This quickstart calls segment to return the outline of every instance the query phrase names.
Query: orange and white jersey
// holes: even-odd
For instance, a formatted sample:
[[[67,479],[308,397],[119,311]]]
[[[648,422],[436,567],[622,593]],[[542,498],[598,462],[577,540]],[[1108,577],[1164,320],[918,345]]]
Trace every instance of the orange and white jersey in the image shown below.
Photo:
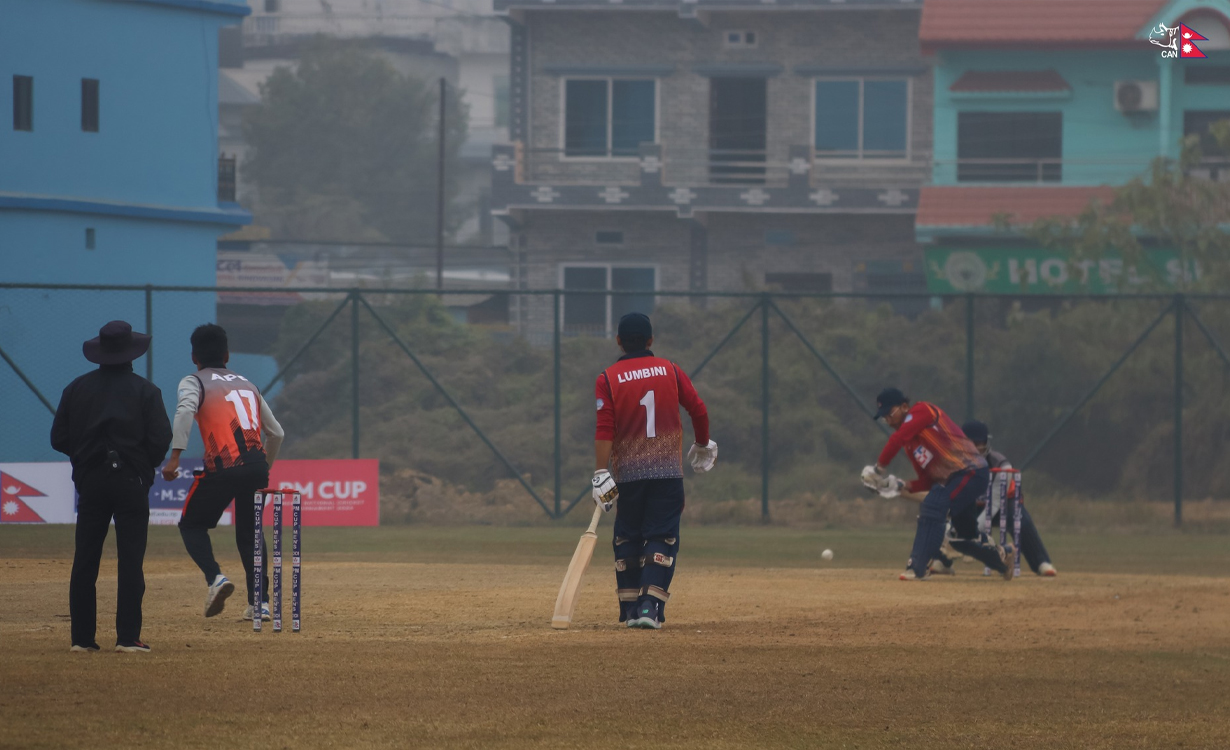
[[[173,428],[172,449],[186,449],[192,417],[196,421],[204,446],[205,472],[212,472],[235,467],[262,464],[272,465],[283,436],[283,432],[257,387],[243,376],[223,368],[203,368],[181,380],[177,394],[177,408]]]

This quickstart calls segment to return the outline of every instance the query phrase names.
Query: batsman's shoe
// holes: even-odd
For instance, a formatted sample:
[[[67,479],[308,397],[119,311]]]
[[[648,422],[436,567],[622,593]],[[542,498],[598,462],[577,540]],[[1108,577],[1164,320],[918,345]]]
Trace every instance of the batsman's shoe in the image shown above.
[[[88,644],[73,644],[70,649],[70,652],[79,653],[95,653],[101,651],[100,646],[96,643],[90,643]]]
[[[1014,576],[1014,556],[1015,550],[1012,544],[1009,543],[998,547],[1001,562],[1005,568],[1001,572],[1001,576],[1007,581],[1013,580]]]
[[[1038,574],[1044,577],[1057,577],[1057,571],[1051,563],[1044,562],[1039,565]]]
[[[270,608],[268,603],[261,604],[262,622],[268,622],[272,620]],[[253,605],[247,605],[244,612],[243,620],[252,622],[255,611]]]
[[[929,567],[929,574],[934,575],[955,575],[955,571],[954,566],[950,564],[946,564],[942,561],[937,559],[932,561]]]
[[[151,650],[150,646],[138,640],[132,641],[117,642],[115,649],[116,653],[149,653]]]
[[[208,590],[205,605],[204,616],[208,618],[215,616],[223,611],[226,599],[234,592],[234,584],[222,574],[218,574]]]
[[[899,580],[904,581],[923,581],[931,579],[931,572],[929,571],[920,578],[912,568],[907,568],[904,572],[899,575]]]
[[[637,609],[637,618],[629,621],[628,626],[632,628],[645,629],[660,629],[662,625],[659,614],[659,605],[657,599],[651,599],[640,602]]]

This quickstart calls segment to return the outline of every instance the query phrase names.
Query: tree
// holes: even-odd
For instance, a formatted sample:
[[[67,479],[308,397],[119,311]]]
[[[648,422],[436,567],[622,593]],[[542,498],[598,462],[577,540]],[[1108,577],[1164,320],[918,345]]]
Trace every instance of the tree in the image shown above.
[[[262,102],[245,121],[244,132],[251,151],[243,167],[258,188],[257,218],[272,228],[276,236],[320,240],[382,240],[398,242],[430,242],[435,238],[438,151],[438,86],[400,73],[376,53],[354,43],[319,38],[308,45],[295,68],[278,68],[262,87]],[[447,104],[446,163],[446,232],[456,225],[458,217],[452,205],[457,192],[458,153],[466,132],[466,113],[454,95]]]
[[[1064,251],[1072,262],[1101,260],[1108,252],[1117,254],[1144,279],[1146,286],[1187,291],[1224,290],[1230,278],[1230,182],[1210,180],[1206,173],[1208,154],[1224,169],[1230,169],[1230,119],[1213,124],[1207,136],[1189,135],[1184,141],[1179,160],[1156,158],[1147,173],[1116,189],[1114,199],[1108,204],[1092,203],[1074,220],[1067,218],[1044,218],[1025,228],[1026,235],[1047,247]],[[1166,276],[1146,259],[1147,250],[1153,248],[1175,252],[1181,269],[1200,269],[1198,274],[1187,272]]]

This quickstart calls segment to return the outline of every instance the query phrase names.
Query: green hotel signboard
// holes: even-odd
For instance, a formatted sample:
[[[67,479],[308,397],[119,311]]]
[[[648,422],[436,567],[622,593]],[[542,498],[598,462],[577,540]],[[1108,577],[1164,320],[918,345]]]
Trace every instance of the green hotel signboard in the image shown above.
[[[1045,294],[1108,294],[1131,291],[1150,285],[1172,288],[1183,278],[1183,265],[1174,252],[1162,250],[1146,251],[1148,269],[1139,269],[1126,265],[1122,259],[1110,254],[1099,260],[1072,261],[1061,252],[1038,247],[941,247],[928,248],[925,253],[928,290],[940,294],[973,292],[1012,295]],[[1187,279],[1199,278],[1199,271],[1195,263],[1188,261]]]

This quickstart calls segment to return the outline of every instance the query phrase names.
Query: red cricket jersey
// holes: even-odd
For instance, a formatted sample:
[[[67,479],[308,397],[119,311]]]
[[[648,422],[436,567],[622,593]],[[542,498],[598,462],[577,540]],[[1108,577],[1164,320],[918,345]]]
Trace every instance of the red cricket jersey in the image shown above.
[[[687,410],[692,420],[696,443],[707,444],[709,440],[707,410],[687,375],[675,364],[645,351],[625,356],[598,376],[596,384],[597,416],[596,440],[613,440],[611,472],[617,483],[658,478],[681,478],[683,429],[679,411],[680,406]]]
[[[889,439],[879,458],[879,465],[887,467],[899,450],[904,449],[919,478],[908,485],[909,492],[928,491],[935,484],[944,483],[954,472],[987,467],[986,461],[958,426],[940,408],[925,402],[914,404],[903,422]]]

